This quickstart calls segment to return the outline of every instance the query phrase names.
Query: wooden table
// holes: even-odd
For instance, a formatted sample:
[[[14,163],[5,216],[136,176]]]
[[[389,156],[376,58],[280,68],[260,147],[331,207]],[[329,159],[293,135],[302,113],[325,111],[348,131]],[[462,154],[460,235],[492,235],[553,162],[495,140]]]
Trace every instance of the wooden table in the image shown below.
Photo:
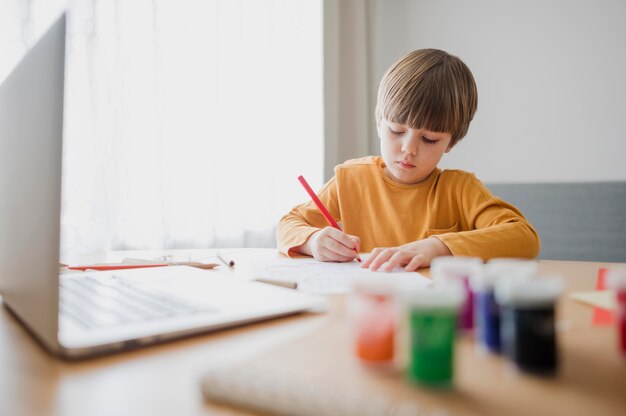
[[[595,327],[591,325],[592,309],[563,296],[558,305],[560,364],[558,376],[548,378],[532,376],[515,371],[501,357],[478,354],[471,339],[462,337],[457,346],[455,388],[447,391],[428,390],[408,383],[400,374],[378,373],[366,369],[352,357],[345,313],[345,296],[331,296],[330,310],[323,314],[301,314],[148,347],[142,349],[80,362],[64,362],[50,356],[33,339],[6,308],[0,310],[0,415],[156,415],[249,414],[238,410],[214,405],[203,400],[199,385],[201,377],[211,369],[260,359],[278,365],[296,365],[304,373],[330,383],[365,383],[393,398],[416,400],[426,408],[441,408],[450,414],[487,415],[626,415],[626,362],[617,351],[614,327]],[[540,261],[540,272],[560,274],[565,278],[568,292],[593,290],[599,267],[610,267],[616,264],[560,261]],[[232,250],[238,264],[234,269],[221,272],[245,275],[250,272],[245,260],[252,254],[277,255],[272,250]],[[163,252],[128,252],[84,257],[84,261],[116,261],[124,257],[155,257]],[[188,250],[181,253],[195,259],[212,255],[209,251]]]

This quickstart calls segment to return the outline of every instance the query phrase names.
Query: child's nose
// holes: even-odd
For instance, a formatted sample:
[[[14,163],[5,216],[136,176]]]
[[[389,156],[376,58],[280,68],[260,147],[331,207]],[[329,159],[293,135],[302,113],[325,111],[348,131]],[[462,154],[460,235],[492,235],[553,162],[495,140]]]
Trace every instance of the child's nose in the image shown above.
[[[410,155],[415,155],[417,152],[417,139],[412,136],[414,135],[407,135],[403,141],[401,149],[402,152],[412,154]]]

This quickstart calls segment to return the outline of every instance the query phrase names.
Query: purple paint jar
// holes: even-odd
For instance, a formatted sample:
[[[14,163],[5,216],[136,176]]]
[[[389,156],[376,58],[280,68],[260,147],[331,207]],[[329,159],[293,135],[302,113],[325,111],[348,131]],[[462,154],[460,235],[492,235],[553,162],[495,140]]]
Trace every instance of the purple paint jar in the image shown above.
[[[459,311],[459,328],[465,332],[471,331],[474,327],[474,294],[470,286],[471,279],[482,272],[482,262],[481,258],[456,256],[445,256],[435,258],[431,263],[431,275],[435,284],[442,283],[444,284],[452,282],[456,284],[460,284],[464,290],[464,296],[462,305]]]

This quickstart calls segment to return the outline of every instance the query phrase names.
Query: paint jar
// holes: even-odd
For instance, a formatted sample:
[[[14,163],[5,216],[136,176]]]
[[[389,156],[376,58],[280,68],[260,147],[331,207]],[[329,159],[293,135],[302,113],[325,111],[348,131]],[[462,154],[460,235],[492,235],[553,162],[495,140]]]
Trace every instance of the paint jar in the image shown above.
[[[535,276],[537,271],[537,262],[529,260],[513,259],[491,259],[484,267],[482,272],[473,276],[470,283],[474,296],[474,313],[475,337],[481,350],[496,353],[500,352],[501,348],[500,325],[500,308],[495,298],[495,286],[500,280],[509,281],[516,279],[525,279]]]
[[[463,289],[458,283],[453,284],[437,285],[432,288],[411,292],[403,297],[405,306],[408,316],[408,364],[407,373],[409,378],[413,381],[426,386],[437,387],[447,387],[452,384],[454,372],[454,356],[456,333],[458,325],[458,312],[464,298]]]
[[[431,277],[435,283],[444,283],[457,282],[462,286],[464,295],[461,307],[459,313],[459,328],[464,332],[468,332],[472,330],[474,326],[474,294],[470,286],[470,281],[474,275],[481,273],[482,269],[482,262],[481,258],[456,256],[445,256],[435,258],[431,263]]]
[[[555,303],[563,289],[563,284],[561,279],[557,277],[542,277],[523,280],[514,280],[497,284],[495,289],[496,297],[501,313],[501,323],[500,327],[503,353],[521,370],[539,374],[550,374],[556,372],[558,365],[558,354],[555,327]]]
[[[609,269],[607,273],[607,287],[616,291],[616,308],[614,313],[617,331],[618,346],[623,356],[626,358],[626,269]]]
[[[526,277],[531,276],[536,276],[538,269],[538,262],[534,260],[518,258],[492,258],[486,263],[492,268],[496,268],[504,274],[513,275]]]
[[[398,316],[396,297],[396,287],[384,278],[360,279],[353,284],[352,291],[349,297],[349,314],[353,335],[355,356],[365,363],[382,366],[393,366],[396,346],[396,335]]]

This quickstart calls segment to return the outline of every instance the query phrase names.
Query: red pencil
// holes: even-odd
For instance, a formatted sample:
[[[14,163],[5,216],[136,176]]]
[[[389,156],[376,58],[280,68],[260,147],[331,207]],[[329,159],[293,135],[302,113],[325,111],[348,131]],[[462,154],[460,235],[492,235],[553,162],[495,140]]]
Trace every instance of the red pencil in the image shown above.
[[[308,183],[301,174],[297,179],[298,179],[322,214],[329,224],[333,227],[341,231],[342,231],[338,224],[309,185]],[[357,261],[361,262],[361,258],[359,256],[357,251]]]

